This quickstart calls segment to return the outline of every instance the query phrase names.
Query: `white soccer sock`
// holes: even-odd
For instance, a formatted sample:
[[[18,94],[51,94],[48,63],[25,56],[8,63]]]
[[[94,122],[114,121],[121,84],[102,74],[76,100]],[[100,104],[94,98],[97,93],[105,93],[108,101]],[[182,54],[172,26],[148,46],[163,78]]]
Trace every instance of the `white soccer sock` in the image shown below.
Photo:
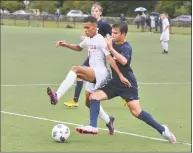
[[[164,43],[165,51],[168,51],[168,42],[166,42]]]
[[[101,105],[100,108],[99,117],[104,120],[107,125],[110,121],[110,118],[109,117],[103,109]]]
[[[165,44],[162,40],[161,45],[162,47],[165,51]]]
[[[60,85],[56,93],[57,94],[58,100],[62,97],[65,92],[72,86],[73,86],[74,82],[76,81],[77,75],[74,71],[70,70],[65,79]]]

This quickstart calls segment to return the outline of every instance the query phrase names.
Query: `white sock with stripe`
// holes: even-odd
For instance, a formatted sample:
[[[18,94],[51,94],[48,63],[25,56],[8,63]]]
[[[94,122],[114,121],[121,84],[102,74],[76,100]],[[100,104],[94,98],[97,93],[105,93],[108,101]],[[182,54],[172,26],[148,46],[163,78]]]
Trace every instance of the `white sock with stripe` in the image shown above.
[[[70,87],[72,87],[76,80],[77,76],[77,75],[74,71],[70,70],[65,79],[64,81],[63,79],[63,81],[60,85],[56,93],[58,98],[58,101]]]

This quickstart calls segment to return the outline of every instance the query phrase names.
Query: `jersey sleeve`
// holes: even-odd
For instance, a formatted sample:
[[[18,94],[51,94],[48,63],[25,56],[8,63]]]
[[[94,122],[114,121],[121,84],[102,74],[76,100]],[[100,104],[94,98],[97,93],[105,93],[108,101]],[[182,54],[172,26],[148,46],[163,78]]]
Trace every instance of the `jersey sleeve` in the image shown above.
[[[83,47],[83,49],[88,47],[87,41],[88,43],[88,37],[86,37],[79,45],[82,49]]]

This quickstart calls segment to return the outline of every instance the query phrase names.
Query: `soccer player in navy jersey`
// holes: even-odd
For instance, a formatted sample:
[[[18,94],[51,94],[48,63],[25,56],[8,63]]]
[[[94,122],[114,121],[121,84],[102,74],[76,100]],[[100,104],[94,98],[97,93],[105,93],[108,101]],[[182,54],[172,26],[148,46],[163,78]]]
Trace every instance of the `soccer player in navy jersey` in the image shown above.
[[[166,139],[170,142],[172,143],[176,143],[176,139],[175,137],[170,131],[166,125],[162,125],[155,121],[151,115],[147,112],[141,109],[139,101],[137,81],[130,65],[131,64],[132,54],[132,49],[128,41],[126,41],[126,35],[128,31],[128,27],[126,23],[124,22],[119,22],[121,23],[114,24],[112,27],[112,38],[108,37],[105,39],[107,44],[107,48],[111,53],[114,58],[115,59],[119,69],[124,76],[131,83],[130,87],[125,86],[120,80],[118,76],[115,71],[111,68],[112,72],[112,79],[103,87],[97,90],[91,94],[89,98],[90,100],[90,123],[88,126],[84,126],[78,127],[76,129],[79,133],[96,134],[98,133],[97,122],[98,115],[100,110],[100,103],[101,101],[111,99],[115,97],[119,96],[126,100],[127,104],[128,107],[133,116],[143,121],[150,126],[155,129]]]
[[[105,19],[102,19],[101,15],[102,15],[103,10],[102,6],[97,3],[95,5],[94,3],[91,9],[91,12],[92,16],[96,18],[97,20],[97,29],[98,33],[102,35],[104,38],[107,34],[111,35],[111,29],[112,29],[111,27]],[[74,97],[71,101],[65,102],[64,103],[65,106],[70,107],[78,107],[78,102],[79,98],[83,85],[83,81],[79,79],[77,79],[75,90]],[[87,58],[85,62],[84,61],[83,66],[89,66],[89,58]],[[84,37],[84,35],[82,39],[86,38]]]

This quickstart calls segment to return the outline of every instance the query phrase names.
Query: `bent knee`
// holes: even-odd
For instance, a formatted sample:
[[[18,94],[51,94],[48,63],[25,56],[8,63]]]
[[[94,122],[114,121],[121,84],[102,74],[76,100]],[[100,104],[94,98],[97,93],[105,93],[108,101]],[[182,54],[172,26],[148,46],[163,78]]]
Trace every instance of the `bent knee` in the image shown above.
[[[93,93],[89,96],[89,100],[94,100],[92,99],[99,100],[100,100],[98,94],[97,93]]]
[[[109,99],[108,98],[105,92],[101,90],[98,90],[96,91],[89,96],[89,100],[96,100],[101,101]]]
[[[141,111],[141,109],[133,109],[129,111],[131,112],[133,116],[138,117],[140,115]]]
[[[107,99],[106,98],[103,92],[99,90],[97,91],[96,91],[89,96],[89,100],[98,100],[99,101]]]
[[[75,72],[76,73],[79,71],[80,67],[78,66],[72,66],[71,70]]]

